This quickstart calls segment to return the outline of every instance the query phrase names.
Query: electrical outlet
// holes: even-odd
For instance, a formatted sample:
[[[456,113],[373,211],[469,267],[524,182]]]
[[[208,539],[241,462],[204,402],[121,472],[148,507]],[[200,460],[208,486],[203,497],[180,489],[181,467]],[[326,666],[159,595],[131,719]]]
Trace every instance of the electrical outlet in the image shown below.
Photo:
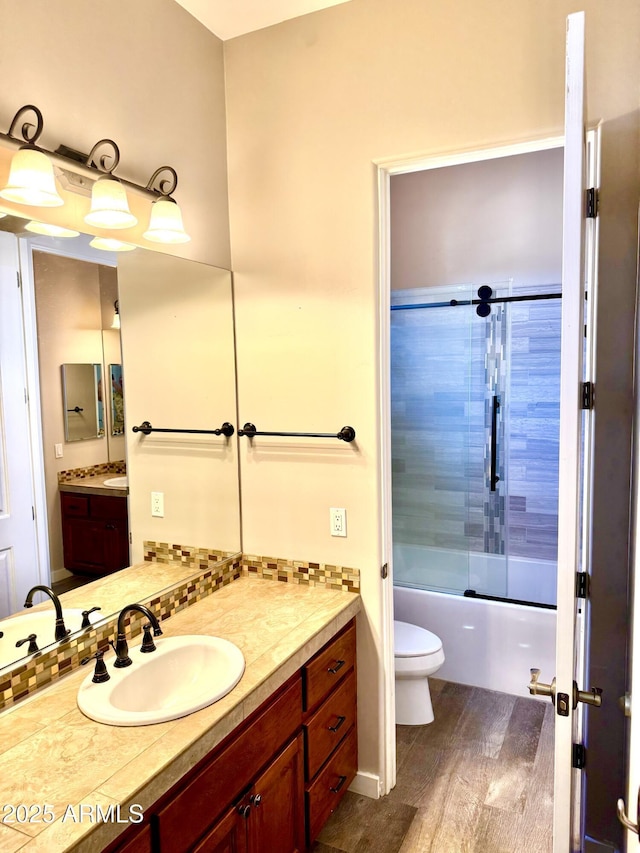
[[[336,508],[332,507],[330,510],[330,528],[332,536],[346,537],[346,509],[342,508]]]
[[[63,457],[63,445],[60,443],[55,443],[54,446],[55,456],[56,460]]]
[[[164,492],[151,492],[151,515],[155,517],[164,517]]]

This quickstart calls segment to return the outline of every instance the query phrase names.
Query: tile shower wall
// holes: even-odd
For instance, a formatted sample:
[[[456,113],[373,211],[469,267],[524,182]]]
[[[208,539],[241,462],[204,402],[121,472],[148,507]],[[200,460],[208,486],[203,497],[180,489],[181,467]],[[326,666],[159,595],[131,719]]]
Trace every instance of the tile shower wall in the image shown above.
[[[474,306],[448,306],[451,297],[461,301],[475,297],[476,288],[464,292],[442,288],[394,292],[394,304],[443,302],[443,307],[391,311],[391,380],[394,543],[556,560],[559,403],[560,299],[494,305],[489,319],[478,318]],[[500,398],[498,475],[501,483],[493,495],[488,492],[491,397],[495,392]],[[541,290],[559,292],[559,284]],[[513,296],[524,292],[512,285]]]
[[[510,338],[509,351],[509,393],[507,463],[508,512],[508,553],[517,556],[557,560],[559,446],[561,299],[514,303],[508,305]],[[540,291],[559,292],[560,286],[556,285]]]
[[[391,395],[394,541],[407,544],[463,550],[484,550],[483,504],[484,500],[484,324],[471,323],[471,309],[464,307],[397,310],[391,313]],[[394,302],[405,303],[407,291],[396,291]],[[429,294],[425,301],[437,301],[441,296]],[[469,299],[471,293],[457,294],[458,299]],[[414,290],[411,301],[419,301],[419,295]]]

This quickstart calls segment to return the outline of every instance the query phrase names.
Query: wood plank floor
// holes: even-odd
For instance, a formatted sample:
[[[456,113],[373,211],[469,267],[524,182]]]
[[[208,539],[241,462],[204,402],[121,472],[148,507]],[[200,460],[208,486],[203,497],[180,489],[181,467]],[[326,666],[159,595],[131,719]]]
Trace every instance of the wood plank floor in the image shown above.
[[[553,746],[553,708],[552,704],[430,678],[435,721],[424,727],[397,726],[397,785],[389,795],[377,801],[348,792],[313,847],[314,853],[491,853],[550,853],[552,846]]]

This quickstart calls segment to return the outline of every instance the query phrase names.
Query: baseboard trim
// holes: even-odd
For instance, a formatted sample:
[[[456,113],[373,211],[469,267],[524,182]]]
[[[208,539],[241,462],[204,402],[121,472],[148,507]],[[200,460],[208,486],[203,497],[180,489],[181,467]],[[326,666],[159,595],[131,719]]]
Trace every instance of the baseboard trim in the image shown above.
[[[381,781],[379,776],[362,771],[358,771],[355,778],[349,788],[349,791],[374,799],[380,798]]]
[[[51,582],[55,583],[69,578],[73,577],[73,573],[63,568],[55,569],[51,572]]]

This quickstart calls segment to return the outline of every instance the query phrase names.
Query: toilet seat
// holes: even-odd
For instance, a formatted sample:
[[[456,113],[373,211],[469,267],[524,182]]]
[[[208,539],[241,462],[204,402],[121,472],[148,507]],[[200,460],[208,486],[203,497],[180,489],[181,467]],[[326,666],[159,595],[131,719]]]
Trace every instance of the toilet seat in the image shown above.
[[[438,636],[428,630],[415,625],[400,621],[394,621],[394,657],[401,658],[423,657],[436,654],[442,650],[442,641]]]

